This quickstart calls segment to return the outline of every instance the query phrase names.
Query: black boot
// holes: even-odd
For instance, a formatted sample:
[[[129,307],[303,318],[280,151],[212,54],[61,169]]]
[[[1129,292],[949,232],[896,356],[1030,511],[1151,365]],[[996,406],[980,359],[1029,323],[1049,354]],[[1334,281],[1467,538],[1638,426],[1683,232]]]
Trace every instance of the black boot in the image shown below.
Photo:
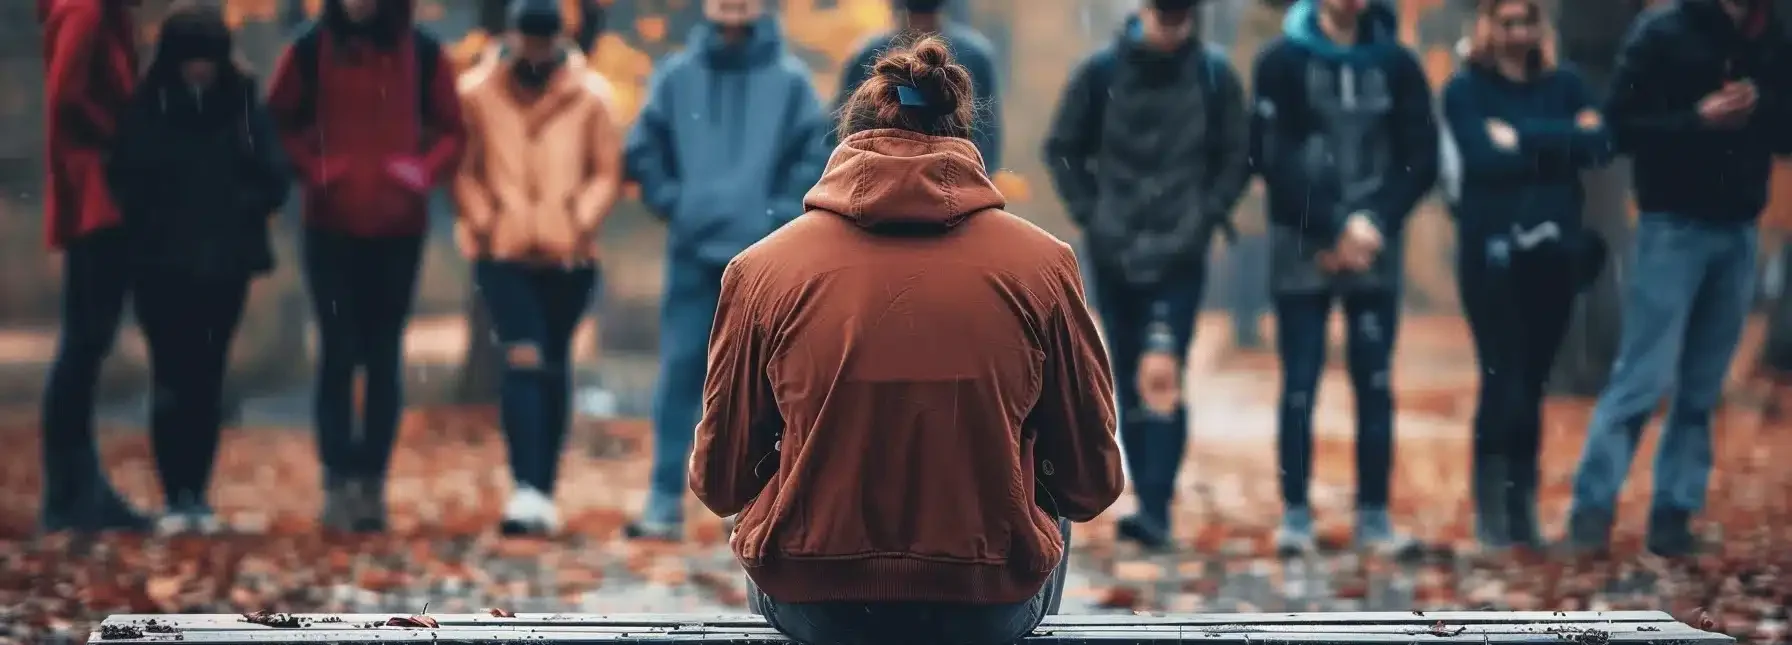
[[[133,508],[111,485],[100,466],[97,450],[91,448],[66,455],[46,455],[44,479],[45,484],[40,524],[45,533],[64,531],[87,532],[123,531],[128,532],[148,532],[153,526],[153,520]]]
[[[1507,460],[1504,456],[1486,455],[1476,455],[1472,483],[1472,498],[1475,510],[1477,540],[1483,549],[1494,550],[1509,548],[1515,539],[1509,511],[1512,491]]]
[[[1582,508],[1577,506],[1572,509],[1568,521],[1568,530],[1566,546],[1576,552],[1593,554],[1608,551],[1614,516],[1613,511],[1608,509]]]
[[[1538,518],[1537,501],[1538,497],[1537,484],[1534,480],[1526,481],[1521,477],[1512,482],[1508,489],[1506,503],[1509,535],[1513,545],[1539,549],[1544,545]]]
[[[1697,537],[1692,533],[1690,523],[1693,514],[1687,510],[1658,507],[1651,510],[1649,518],[1646,546],[1649,552],[1662,557],[1679,557],[1696,553],[1698,546]]]
[[[1117,534],[1120,539],[1131,541],[1145,548],[1154,550],[1167,549],[1171,543],[1171,535],[1167,523],[1155,519],[1144,513],[1136,513],[1119,519],[1117,523]]]

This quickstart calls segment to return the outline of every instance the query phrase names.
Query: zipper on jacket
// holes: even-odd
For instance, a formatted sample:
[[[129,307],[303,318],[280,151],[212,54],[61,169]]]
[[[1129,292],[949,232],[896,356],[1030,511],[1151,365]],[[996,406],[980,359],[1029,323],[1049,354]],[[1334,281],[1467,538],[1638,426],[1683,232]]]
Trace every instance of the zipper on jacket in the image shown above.
[[[1339,78],[1340,90],[1340,102],[1347,111],[1354,111],[1357,104],[1357,83],[1355,69],[1347,62],[1341,65]]]

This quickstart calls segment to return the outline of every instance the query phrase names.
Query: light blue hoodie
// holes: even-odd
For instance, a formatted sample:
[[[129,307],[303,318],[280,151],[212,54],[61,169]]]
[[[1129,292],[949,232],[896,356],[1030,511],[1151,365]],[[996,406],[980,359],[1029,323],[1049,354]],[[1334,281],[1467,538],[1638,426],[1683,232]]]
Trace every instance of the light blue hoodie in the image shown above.
[[[811,84],[807,67],[786,49],[778,21],[769,15],[752,25],[750,37],[736,45],[723,41],[714,23],[701,23],[691,30],[686,49],[663,60],[652,75],[647,100],[627,139],[625,150],[628,175],[641,186],[642,199],[649,209],[668,222],[671,258],[720,265],[802,212],[802,196],[818,180],[826,160],[825,136],[830,122]]]

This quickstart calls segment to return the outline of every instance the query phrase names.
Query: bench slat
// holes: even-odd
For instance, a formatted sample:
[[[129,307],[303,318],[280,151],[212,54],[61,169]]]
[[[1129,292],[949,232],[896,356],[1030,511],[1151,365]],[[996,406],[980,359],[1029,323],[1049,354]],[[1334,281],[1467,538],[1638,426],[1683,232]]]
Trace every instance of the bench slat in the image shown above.
[[[1058,645],[1138,643],[1142,645],[1193,640],[1216,643],[1353,644],[1467,642],[1502,644],[1533,643],[1631,644],[1730,645],[1735,641],[1727,636],[1697,630],[1658,612],[1341,612],[1335,613],[1132,615],[1070,615],[1049,617],[1026,643],[1030,645]],[[679,614],[528,614],[504,619],[480,614],[431,615],[440,628],[366,627],[383,623],[394,614],[295,614],[299,627],[273,627],[247,622],[243,616],[226,614],[190,615],[119,615],[107,618],[90,643],[207,643],[217,645],[329,643],[442,643],[496,644],[523,641],[553,643],[701,643],[705,645],[773,645],[787,642],[758,616]]]

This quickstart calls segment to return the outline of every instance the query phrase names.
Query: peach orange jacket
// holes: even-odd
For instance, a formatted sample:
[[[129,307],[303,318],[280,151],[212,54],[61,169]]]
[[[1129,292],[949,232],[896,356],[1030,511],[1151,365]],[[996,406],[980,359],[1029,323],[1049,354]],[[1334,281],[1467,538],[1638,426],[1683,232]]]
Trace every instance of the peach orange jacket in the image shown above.
[[[456,237],[464,253],[471,258],[565,266],[588,263],[597,259],[596,233],[619,196],[622,175],[621,146],[611,89],[603,76],[587,68],[584,56],[570,49],[561,68],[538,94],[522,89],[512,80],[512,58],[495,49],[460,77],[459,90],[468,132],[467,149],[453,189],[460,209]]]

